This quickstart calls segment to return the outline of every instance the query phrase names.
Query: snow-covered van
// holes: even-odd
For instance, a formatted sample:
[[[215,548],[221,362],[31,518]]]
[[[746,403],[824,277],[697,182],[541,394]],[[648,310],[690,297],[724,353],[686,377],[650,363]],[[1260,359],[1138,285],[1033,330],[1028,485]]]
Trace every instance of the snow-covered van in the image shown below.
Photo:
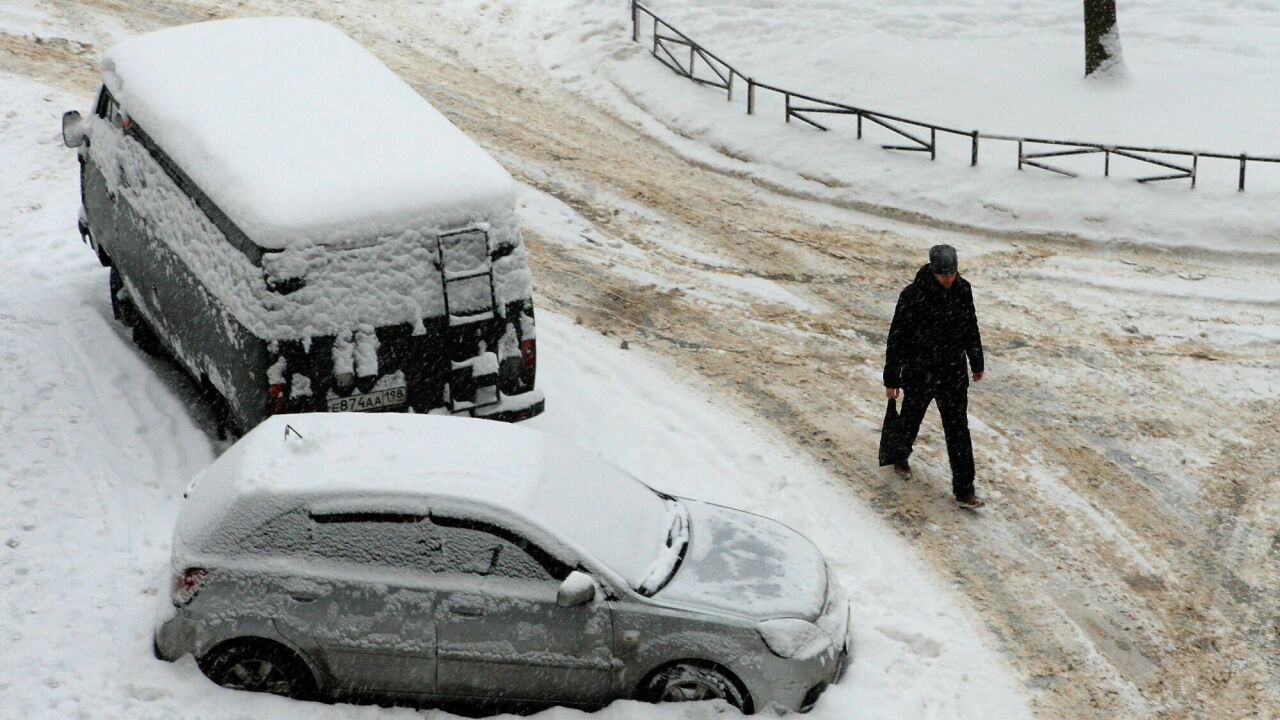
[[[101,61],[102,87],[89,117],[70,112],[63,119],[64,140],[80,151],[82,205],[79,232],[109,270],[112,310],[145,349],[167,351],[201,386],[229,427],[245,432],[271,414],[319,411],[384,410],[443,412],[518,421],[543,411],[543,396],[534,386],[536,353],[531,275],[516,218],[514,181],[499,164],[365,49],[325,22],[294,18],[261,18],[198,23],[139,35],[109,50]]]

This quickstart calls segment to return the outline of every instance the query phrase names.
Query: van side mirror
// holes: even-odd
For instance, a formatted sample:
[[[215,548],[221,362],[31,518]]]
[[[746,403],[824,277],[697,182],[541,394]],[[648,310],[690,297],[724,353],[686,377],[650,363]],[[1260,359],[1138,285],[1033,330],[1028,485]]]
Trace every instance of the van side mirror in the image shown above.
[[[564,608],[582,606],[595,599],[596,589],[595,581],[587,574],[579,571],[572,571],[561,584],[557,594],[557,605]]]
[[[74,111],[65,112],[62,119],[62,132],[65,146],[75,148],[84,144],[86,139],[86,135],[81,115],[78,111]]]

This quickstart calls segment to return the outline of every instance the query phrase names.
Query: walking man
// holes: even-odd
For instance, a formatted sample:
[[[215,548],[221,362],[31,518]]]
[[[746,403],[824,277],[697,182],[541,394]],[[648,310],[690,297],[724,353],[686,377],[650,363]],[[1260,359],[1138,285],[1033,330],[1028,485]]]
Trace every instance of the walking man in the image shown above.
[[[975,382],[982,379],[984,372],[983,352],[970,283],[958,275],[957,251],[949,245],[935,245],[929,251],[929,263],[920,268],[913,282],[900,293],[888,336],[883,377],[887,399],[903,397],[899,420],[903,445],[901,458],[893,465],[902,474],[910,474],[909,457],[922,420],[930,401],[936,401],[945,436],[955,498],[962,507],[973,509],[984,505],[973,489],[975,474],[971,440],[967,422],[967,391],[970,375]]]

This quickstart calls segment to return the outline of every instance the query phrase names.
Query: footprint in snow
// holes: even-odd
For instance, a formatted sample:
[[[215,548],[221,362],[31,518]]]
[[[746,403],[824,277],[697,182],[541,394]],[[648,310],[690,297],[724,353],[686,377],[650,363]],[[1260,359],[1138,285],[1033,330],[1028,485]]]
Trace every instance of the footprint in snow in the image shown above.
[[[914,654],[925,657],[937,658],[940,654],[943,646],[940,642],[916,633],[907,632],[879,625],[876,630],[888,638],[907,645]]]
[[[149,687],[143,687],[131,684],[125,686],[125,690],[131,698],[144,702],[152,702],[169,697],[173,694],[168,690],[163,688]]]

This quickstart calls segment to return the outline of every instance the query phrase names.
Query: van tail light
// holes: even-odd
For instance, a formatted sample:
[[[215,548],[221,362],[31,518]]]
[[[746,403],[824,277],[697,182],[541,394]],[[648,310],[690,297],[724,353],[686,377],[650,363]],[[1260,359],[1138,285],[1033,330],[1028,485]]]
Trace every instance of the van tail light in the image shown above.
[[[522,362],[522,369],[528,370],[535,368],[536,362],[536,339],[525,339],[520,342],[520,347]]]
[[[208,573],[206,569],[196,568],[188,568],[173,577],[172,600],[175,607],[181,607],[190,603],[199,591],[202,582]]]
[[[272,414],[278,414],[283,412],[285,408],[285,384],[281,383],[273,383],[268,386],[269,400],[269,409]]]

